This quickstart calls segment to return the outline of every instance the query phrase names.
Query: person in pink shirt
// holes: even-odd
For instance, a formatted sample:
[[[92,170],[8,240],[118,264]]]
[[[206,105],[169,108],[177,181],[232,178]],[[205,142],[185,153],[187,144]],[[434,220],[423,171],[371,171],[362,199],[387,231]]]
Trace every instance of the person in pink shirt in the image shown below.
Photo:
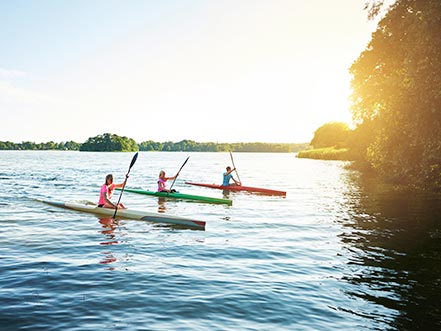
[[[172,177],[166,177],[165,175],[165,171],[163,170],[161,170],[159,176],[157,183],[158,183],[158,192],[166,192],[173,193],[177,191],[173,189],[171,191],[166,188],[166,181],[168,180],[172,180],[176,178],[176,175]]]
[[[105,182],[101,187],[100,191],[100,195],[98,205],[98,207],[109,208],[111,208],[115,209],[117,207],[116,204],[111,201],[113,194],[115,188],[121,188],[124,186],[125,182],[118,184],[114,184],[113,181],[113,175],[109,173],[106,177]],[[118,208],[125,209],[126,207],[121,203],[119,203]],[[126,181],[128,177],[126,174]]]

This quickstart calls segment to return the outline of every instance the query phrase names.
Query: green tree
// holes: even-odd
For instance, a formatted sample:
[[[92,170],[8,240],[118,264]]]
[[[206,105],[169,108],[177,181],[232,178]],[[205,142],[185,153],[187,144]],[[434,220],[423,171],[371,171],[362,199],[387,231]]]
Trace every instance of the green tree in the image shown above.
[[[76,142],[72,141],[67,141],[67,143],[66,141],[62,147],[62,149],[67,150],[79,150],[80,144]]]
[[[120,151],[127,152],[134,151],[138,151],[139,148],[137,143],[133,139],[116,135],[115,134],[105,133],[105,134],[92,137],[88,138],[86,142],[80,145],[80,151],[109,151],[107,152]]]
[[[366,49],[353,64],[350,69],[352,76],[352,113],[359,127],[363,127],[363,134],[366,139],[360,147],[360,153],[371,166],[388,179],[400,182],[406,182],[426,188],[441,188],[441,39],[439,34],[441,30],[441,0],[407,0],[395,2],[384,16]]]
[[[142,151],[158,151],[162,150],[162,144],[158,142],[155,142],[151,140],[147,140],[149,141],[145,141],[139,144],[139,150]]]
[[[174,143],[170,141],[169,141],[162,143],[162,151],[173,151],[173,147]]]
[[[315,131],[314,136],[310,143],[314,148],[336,147],[340,148],[346,146],[350,132],[351,131],[347,124],[342,122],[330,122],[325,124],[320,127]]]

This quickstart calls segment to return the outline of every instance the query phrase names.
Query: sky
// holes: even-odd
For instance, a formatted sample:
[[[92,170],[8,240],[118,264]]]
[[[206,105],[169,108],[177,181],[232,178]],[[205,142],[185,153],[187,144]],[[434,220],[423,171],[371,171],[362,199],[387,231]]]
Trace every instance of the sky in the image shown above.
[[[133,0],[85,0],[67,1],[45,0],[0,0],[0,141],[64,142],[72,140],[81,143],[104,132],[129,137],[139,143],[147,140],[176,142],[186,139],[202,142],[248,142],[297,143],[310,142],[317,128],[330,121],[351,122],[350,103],[350,77],[348,69],[366,47],[375,27],[363,9],[366,0]]]

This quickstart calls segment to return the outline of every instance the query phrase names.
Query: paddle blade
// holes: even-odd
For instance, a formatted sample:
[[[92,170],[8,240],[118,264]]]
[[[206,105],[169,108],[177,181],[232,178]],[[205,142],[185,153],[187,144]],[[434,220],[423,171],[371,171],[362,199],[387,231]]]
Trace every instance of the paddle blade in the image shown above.
[[[184,162],[180,169],[181,171],[182,169],[185,165],[190,157],[189,155],[186,160]]]
[[[129,167],[129,171],[135,163],[138,157],[138,152],[136,152],[136,153],[133,157],[131,163]]]

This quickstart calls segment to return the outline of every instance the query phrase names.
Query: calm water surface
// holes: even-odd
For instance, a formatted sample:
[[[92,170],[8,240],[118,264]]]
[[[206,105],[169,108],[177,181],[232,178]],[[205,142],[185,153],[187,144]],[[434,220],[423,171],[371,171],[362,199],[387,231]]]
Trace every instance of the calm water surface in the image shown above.
[[[392,191],[345,168],[345,163],[297,159],[294,154],[270,154],[236,153],[234,161],[244,185],[287,190],[286,198],[231,192],[232,206],[173,200],[160,201],[156,198],[125,192],[121,201],[131,208],[191,217],[207,221],[206,231],[182,229],[141,221],[100,219],[93,215],[60,209],[42,204],[34,199],[61,201],[80,199],[97,201],[99,189],[107,173],[114,173],[116,183],[122,181],[132,158],[132,153],[106,153],[2,151],[0,155],[0,330],[368,330],[436,330],[441,328],[441,200],[437,197],[411,195]],[[161,153],[141,152],[130,174],[127,187],[153,189],[160,169],[164,169],[169,176],[175,174],[186,158],[191,156],[174,186],[180,192],[223,198],[222,191],[185,185],[185,181],[220,183],[223,170],[232,163],[228,153]]]

